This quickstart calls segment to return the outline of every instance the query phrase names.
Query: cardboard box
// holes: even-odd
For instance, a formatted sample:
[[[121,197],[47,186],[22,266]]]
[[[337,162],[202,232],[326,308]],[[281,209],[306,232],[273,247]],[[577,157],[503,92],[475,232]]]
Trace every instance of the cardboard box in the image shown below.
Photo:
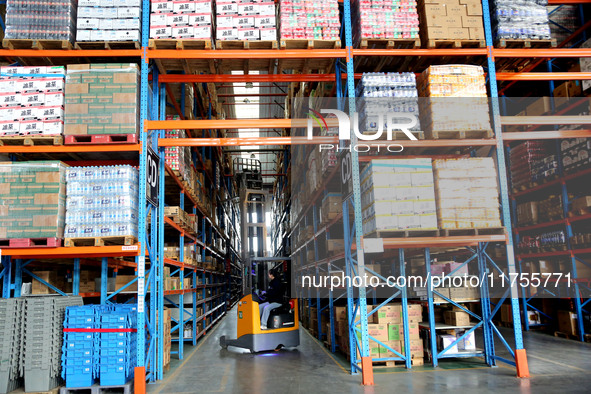
[[[58,279],[57,271],[33,271],[33,273],[41,279],[48,283],[53,285],[59,288],[57,285]],[[33,278],[32,283],[32,287],[31,294],[55,294],[56,292],[48,287],[44,284]]]
[[[551,111],[551,97],[541,97],[535,101],[531,104],[527,106],[526,111],[527,116],[535,116],[542,115],[550,111]]]
[[[582,94],[581,81],[568,81],[561,84],[554,89],[553,93],[554,97],[568,98],[581,96]]]
[[[457,339],[455,335],[443,334],[442,335],[438,335],[438,350],[441,350],[440,351],[445,349],[450,345]],[[458,353],[458,344],[454,344],[450,349],[445,352],[445,354],[454,354]]]
[[[571,204],[572,209],[573,211],[584,210],[590,208],[591,208],[591,196],[583,196],[585,197],[580,197],[573,200]]]
[[[444,315],[444,322],[449,325],[456,326],[466,326],[470,325],[470,318],[469,314],[463,311],[446,311]]]
[[[386,324],[368,324],[368,334],[374,338],[382,342],[388,341],[388,325]]]
[[[513,321],[512,308],[510,304],[505,304],[501,305],[501,321],[503,322],[512,323]]]
[[[558,330],[563,333],[571,335],[578,335],[577,324],[577,317],[576,313],[568,311],[560,310],[557,312],[558,326]]]
[[[411,357],[414,358],[422,358],[424,355],[423,341],[420,339],[413,339],[411,340],[410,341],[410,349]],[[401,350],[402,354],[405,354],[405,349],[403,340],[400,341],[401,345]]]

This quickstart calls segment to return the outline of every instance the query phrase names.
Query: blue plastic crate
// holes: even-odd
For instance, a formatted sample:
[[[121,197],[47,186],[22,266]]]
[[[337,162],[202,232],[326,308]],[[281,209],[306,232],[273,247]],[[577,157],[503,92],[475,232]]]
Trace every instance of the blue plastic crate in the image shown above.
[[[106,371],[105,372],[101,371],[99,375],[100,379],[100,385],[106,386],[111,385],[123,385],[132,378],[126,372],[124,368],[120,370]]]
[[[67,357],[92,357],[94,356],[94,352],[92,348],[88,349],[83,349],[65,348],[67,349],[62,349],[63,354]]]
[[[124,347],[112,348],[108,348],[102,347],[100,350],[100,357],[104,357],[103,356],[107,357],[111,356],[116,357],[124,356],[128,353],[126,348]]]
[[[94,357],[91,355],[84,357],[74,357],[67,355],[64,360],[66,367],[69,366],[81,366],[88,367],[92,368],[94,361]]]
[[[66,387],[70,388],[83,387],[88,387],[94,384],[95,380],[93,376],[93,367],[77,366],[66,366],[64,370],[63,376],[65,377]]]
[[[65,332],[64,335],[64,340],[70,342],[70,341],[75,342],[87,342],[91,343],[95,341],[94,333],[90,332]]]
[[[125,365],[128,363],[128,359],[126,355],[114,356],[105,356],[101,355],[100,358],[100,366],[102,371],[103,366],[116,366]]]

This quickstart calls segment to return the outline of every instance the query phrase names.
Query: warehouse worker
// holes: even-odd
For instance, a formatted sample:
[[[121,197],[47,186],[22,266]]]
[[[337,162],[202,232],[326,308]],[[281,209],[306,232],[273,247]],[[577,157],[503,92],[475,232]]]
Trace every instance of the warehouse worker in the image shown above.
[[[266,302],[259,304],[259,311],[261,318],[261,329],[267,329],[267,321],[269,317],[271,311],[276,308],[281,306],[283,301],[283,286],[278,274],[274,270],[270,270],[268,274],[269,280],[270,280],[266,294]]]

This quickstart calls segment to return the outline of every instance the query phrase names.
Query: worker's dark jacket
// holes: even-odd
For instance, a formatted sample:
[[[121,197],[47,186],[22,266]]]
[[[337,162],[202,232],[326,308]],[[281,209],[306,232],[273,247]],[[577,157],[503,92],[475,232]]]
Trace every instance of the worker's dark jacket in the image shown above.
[[[276,302],[279,303],[283,303],[283,285],[278,278],[274,278],[268,285],[268,289],[266,295],[266,301],[270,303]]]

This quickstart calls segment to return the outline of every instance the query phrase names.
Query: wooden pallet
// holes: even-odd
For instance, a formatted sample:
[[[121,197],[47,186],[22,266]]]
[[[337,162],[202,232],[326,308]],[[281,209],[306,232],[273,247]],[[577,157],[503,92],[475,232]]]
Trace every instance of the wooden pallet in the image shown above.
[[[502,48],[540,48],[557,47],[557,39],[542,40],[520,39],[499,39],[496,44],[497,47]]]
[[[130,236],[109,236],[107,237],[90,237],[72,238],[68,238],[64,239],[64,247],[90,246],[100,246],[117,245],[128,246],[133,245],[138,242],[136,237]]]
[[[94,135],[66,135],[64,141],[64,145],[79,145],[102,144],[138,144],[138,134],[96,134]]]
[[[295,39],[281,39],[280,42],[280,49],[332,49],[341,48],[341,40],[317,40]]]
[[[261,41],[251,40],[216,40],[215,48],[223,50],[231,50],[254,49],[277,49],[278,45],[276,40]]]
[[[554,334],[555,337],[564,338],[566,339],[579,340],[579,339],[578,335],[575,335],[558,331],[555,331]]]
[[[176,206],[171,207],[165,207],[164,216],[169,218],[181,228],[186,231],[191,232],[189,233],[194,233],[194,224],[192,227],[191,222],[190,215],[183,210]]]
[[[465,235],[463,236],[478,235],[502,235],[506,232],[504,227],[491,227],[489,228],[469,228],[447,229],[442,229],[438,230],[439,232],[439,236],[445,236],[443,237],[452,236],[460,236]]]
[[[421,40],[419,38],[405,39],[404,38],[388,39],[361,39],[359,44],[359,48],[364,49],[370,48],[373,49],[411,49],[420,48],[421,44]]]
[[[2,47],[9,49],[32,49],[47,50],[62,49],[69,50],[74,48],[71,42],[67,40],[43,40],[21,39],[2,39]]]
[[[406,230],[382,230],[373,232],[364,237],[366,238],[399,238],[422,237],[430,237],[439,235],[437,229],[410,229]]]
[[[373,361],[372,363],[374,368],[392,368],[396,367],[400,368],[404,368],[407,366],[406,365],[405,361]],[[412,357],[411,362],[412,367],[416,367],[425,365],[424,364],[424,358],[413,358]]]
[[[62,243],[62,239],[52,237],[50,238],[24,238],[6,239],[0,240],[0,248],[21,248],[28,247],[26,248],[39,247],[60,247]]]
[[[81,50],[99,50],[108,49],[106,50],[115,49],[141,49],[141,43],[137,41],[100,41],[98,42],[76,42],[75,48]]]
[[[427,139],[489,139],[494,137],[494,132],[490,129],[486,130],[471,130],[449,131],[433,131],[427,130],[425,134],[426,134]]]
[[[177,39],[149,39],[149,49],[176,49],[180,50],[187,49],[197,49],[199,50],[212,49],[212,41],[209,39]]]
[[[0,146],[12,145],[23,146],[48,145],[63,145],[63,137],[60,135],[30,135],[28,136],[0,136]]]
[[[134,383],[133,379],[125,384],[121,385],[107,385],[103,386],[96,384],[92,386],[88,387],[72,388],[61,387],[59,393],[62,394],[103,394],[110,393],[133,394]]]
[[[460,40],[446,39],[427,39],[426,42],[426,48],[430,49],[437,48],[481,48],[486,46],[485,40],[474,40],[464,39]]]

